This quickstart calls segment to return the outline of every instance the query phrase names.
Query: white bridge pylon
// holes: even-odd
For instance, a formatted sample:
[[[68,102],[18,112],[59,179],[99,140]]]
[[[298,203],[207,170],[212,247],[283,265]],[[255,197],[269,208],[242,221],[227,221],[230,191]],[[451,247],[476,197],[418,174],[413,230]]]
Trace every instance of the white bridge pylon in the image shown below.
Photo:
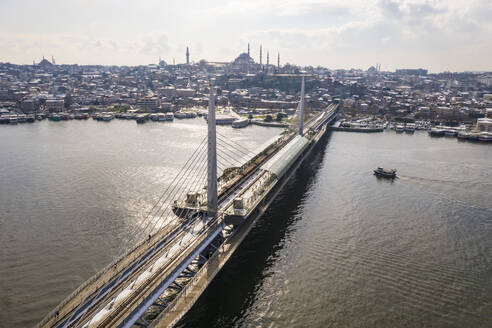
[[[215,102],[215,91],[213,81],[210,82],[210,93],[208,115],[208,148],[207,179],[207,214],[208,218],[215,218],[217,214],[218,197],[217,194],[217,159],[216,136]]]

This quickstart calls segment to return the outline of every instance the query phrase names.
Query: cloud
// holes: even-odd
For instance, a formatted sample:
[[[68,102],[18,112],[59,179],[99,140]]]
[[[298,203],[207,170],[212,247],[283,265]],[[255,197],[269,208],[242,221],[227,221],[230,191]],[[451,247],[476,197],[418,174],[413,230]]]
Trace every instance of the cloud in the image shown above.
[[[10,61],[10,58],[17,58],[17,62],[25,63],[29,63],[33,60],[38,61],[43,55],[47,56],[54,55],[57,59],[57,63],[71,63],[104,64],[108,65],[117,64],[125,64],[136,65],[144,63],[155,62],[159,56],[164,56],[168,55],[171,48],[167,35],[162,33],[152,33],[133,40],[110,39],[100,38],[94,39],[88,36],[73,34],[55,34],[51,35],[35,34],[16,34],[0,33],[0,61]]]
[[[378,61],[387,63],[387,68],[424,66],[432,70],[477,68],[491,69],[487,56],[492,50],[490,39],[492,32],[492,1],[486,0],[314,0],[256,0],[242,1],[211,0],[206,2],[195,0],[183,0],[178,3],[165,3],[155,0],[144,8],[124,1],[113,10],[115,0],[93,1],[89,2],[77,0],[77,12],[83,12],[83,17],[64,24],[66,32],[60,34],[60,28],[54,23],[43,29],[37,27],[38,20],[18,22],[4,17],[0,24],[0,61],[29,62],[41,56],[54,54],[58,62],[116,64],[145,64],[156,61],[160,55],[170,63],[175,56],[178,62],[184,62],[184,49],[189,45],[192,60],[206,59],[220,61],[232,60],[251,43],[251,52],[257,59],[260,44],[273,56],[280,50],[282,60],[307,65],[324,65],[330,67],[357,67],[366,68]],[[45,22],[57,22],[56,17],[65,17],[53,4],[53,0],[46,0],[39,13]],[[5,14],[7,8],[2,2],[0,9]],[[32,24],[29,33],[23,32]]]

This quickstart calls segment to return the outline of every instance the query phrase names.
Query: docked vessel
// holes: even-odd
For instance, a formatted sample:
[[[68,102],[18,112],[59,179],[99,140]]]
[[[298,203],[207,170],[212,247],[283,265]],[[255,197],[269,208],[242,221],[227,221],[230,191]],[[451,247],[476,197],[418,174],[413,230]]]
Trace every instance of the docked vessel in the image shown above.
[[[88,119],[89,118],[89,114],[85,113],[78,113],[74,115],[74,118],[78,120]]]
[[[249,119],[245,118],[241,118],[243,119],[239,119],[233,122],[232,125],[233,128],[242,128],[248,126],[249,122]]]
[[[395,128],[395,131],[398,133],[402,133],[404,130],[404,126],[401,124],[397,124]]]
[[[460,140],[469,140],[471,138],[472,134],[470,132],[462,131],[457,134],[457,138]]]
[[[137,124],[142,124],[146,122],[148,118],[148,115],[146,114],[139,114],[138,116],[137,114],[136,120]]]
[[[483,142],[492,142],[492,134],[490,133],[485,132],[478,135],[477,140]]]
[[[59,114],[52,114],[49,118],[50,120],[55,121],[60,121],[62,120],[62,116]]]
[[[0,124],[8,124],[10,120],[10,117],[7,115],[1,115],[0,118]]]
[[[9,124],[17,124],[18,122],[18,120],[17,115],[11,115],[9,119]]]
[[[453,137],[457,136],[458,132],[456,129],[450,128],[446,128],[444,131],[444,136],[449,137]]]
[[[17,120],[19,123],[23,123],[27,121],[27,116],[23,114],[19,114],[18,116],[17,114]]]
[[[445,130],[444,130],[440,128],[433,128],[429,131],[429,135],[432,136],[444,136]]]
[[[182,112],[175,112],[174,115],[175,118],[178,119],[184,119],[186,118],[186,114]]]
[[[114,119],[115,116],[113,114],[107,113],[101,116],[101,118],[102,121],[112,121],[110,120]]]
[[[197,117],[197,113],[189,111],[185,112],[179,111],[174,113],[174,117],[178,119],[192,118],[196,118]]]
[[[166,121],[173,121],[174,119],[174,114],[172,113],[166,113],[165,116]]]
[[[386,169],[382,167],[379,167],[373,171],[375,175],[387,178],[392,178],[390,179],[396,178],[396,169]]]
[[[416,125],[413,123],[407,123],[405,127],[405,132],[408,133],[414,133],[416,128]]]

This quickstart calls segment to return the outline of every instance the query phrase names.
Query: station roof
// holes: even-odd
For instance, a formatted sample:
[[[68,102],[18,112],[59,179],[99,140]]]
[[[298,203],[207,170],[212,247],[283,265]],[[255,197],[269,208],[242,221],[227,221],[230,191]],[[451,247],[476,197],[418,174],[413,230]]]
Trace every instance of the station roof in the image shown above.
[[[306,138],[298,135],[285,146],[276,154],[269,160],[261,166],[261,169],[268,171],[274,174],[279,178],[284,175],[287,170],[290,166],[298,157],[303,150],[308,146],[309,142],[310,141]]]

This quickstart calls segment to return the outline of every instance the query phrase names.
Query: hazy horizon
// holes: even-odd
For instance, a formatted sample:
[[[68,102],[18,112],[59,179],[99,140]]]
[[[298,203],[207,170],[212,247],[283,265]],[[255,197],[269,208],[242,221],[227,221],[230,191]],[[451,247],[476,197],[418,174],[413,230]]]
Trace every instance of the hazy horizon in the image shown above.
[[[185,62],[185,49],[190,46],[190,61],[230,61],[246,50],[249,41],[252,58],[259,62],[259,47],[263,44],[263,62],[266,63],[266,52],[270,51],[270,63],[275,64],[280,51],[281,64],[290,63],[303,66],[322,66],[334,69],[366,69],[379,63],[383,71],[393,71],[397,68],[424,68],[433,73],[448,71],[492,71],[490,63],[492,25],[492,3],[485,0],[464,1],[460,0],[393,0],[311,1],[289,0],[285,1],[253,0],[247,2],[218,0],[203,2],[195,0],[174,1],[165,3],[155,0],[137,2],[109,0],[93,1],[72,0],[20,1],[4,0],[0,5],[0,62],[27,64],[54,56],[57,64],[106,65],[123,65],[132,66],[156,63],[160,57],[169,64]]]

